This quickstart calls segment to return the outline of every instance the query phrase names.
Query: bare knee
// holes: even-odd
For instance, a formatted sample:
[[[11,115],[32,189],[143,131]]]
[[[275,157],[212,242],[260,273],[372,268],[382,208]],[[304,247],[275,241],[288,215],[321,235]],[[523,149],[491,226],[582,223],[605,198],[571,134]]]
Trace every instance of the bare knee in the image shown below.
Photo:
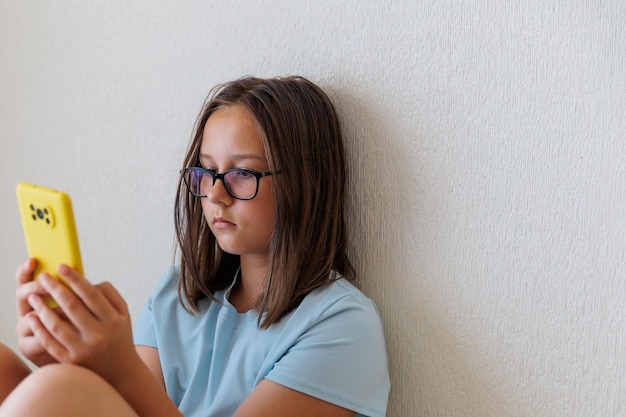
[[[125,415],[130,408],[113,388],[100,377],[87,369],[78,366],[54,364],[45,366],[31,374],[13,391],[0,408],[0,417],[13,416],[62,416],[107,415]]]
[[[3,375],[0,379],[0,404],[11,393],[20,382],[30,374],[30,369],[12,350],[3,344],[0,343],[0,375]]]
[[[40,368],[32,373],[8,396],[0,409],[0,416],[14,416],[21,415],[25,416],[36,415],[46,415],[45,410],[58,409],[60,403],[64,402],[74,389],[77,388],[78,380],[72,380],[72,375],[81,373],[77,367],[66,365],[53,364]]]

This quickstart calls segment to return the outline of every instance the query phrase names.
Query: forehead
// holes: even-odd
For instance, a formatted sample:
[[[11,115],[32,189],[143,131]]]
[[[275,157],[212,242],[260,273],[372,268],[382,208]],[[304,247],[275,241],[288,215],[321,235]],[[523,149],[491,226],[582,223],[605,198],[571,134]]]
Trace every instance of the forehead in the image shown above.
[[[247,110],[241,106],[222,107],[213,112],[204,126],[202,142],[200,148],[200,158],[218,160],[246,157],[246,158],[266,160],[263,142],[257,122]]]

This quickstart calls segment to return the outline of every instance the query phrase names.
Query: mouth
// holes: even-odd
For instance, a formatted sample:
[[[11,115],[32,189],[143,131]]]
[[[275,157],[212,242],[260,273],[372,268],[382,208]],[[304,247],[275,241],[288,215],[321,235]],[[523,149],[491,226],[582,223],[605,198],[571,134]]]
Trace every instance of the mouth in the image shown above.
[[[212,222],[214,227],[219,229],[220,228],[225,228],[234,226],[234,223],[231,222],[223,218],[219,217],[214,217]]]

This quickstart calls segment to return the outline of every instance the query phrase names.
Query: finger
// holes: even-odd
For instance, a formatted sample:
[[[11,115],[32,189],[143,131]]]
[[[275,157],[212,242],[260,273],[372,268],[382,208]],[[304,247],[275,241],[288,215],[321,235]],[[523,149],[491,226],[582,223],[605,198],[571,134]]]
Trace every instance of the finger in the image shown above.
[[[41,311],[48,308],[46,304],[39,296],[32,296],[33,302],[36,306],[35,311],[40,310],[36,313],[31,313],[26,316],[29,326],[34,336],[35,341],[30,343],[36,343],[51,356],[59,362],[67,362],[70,357],[70,352],[60,340],[67,339],[69,331],[70,325],[61,321],[54,313],[50,312],[50,316]],[[38,302],[33,300],[38,298]]]
[[[31,336],[24,338],[20,338],[18,341],[18,347],[22,353],[27,352],[43,352],[44,350],[40,343],[34,336],[30,330]]]
[[[40,285],[39,281],[32,281],[26,282],[19,285],[16,291],[16,303],[18,318],[33,310],[27,300],[30,294],[35,294],[44,295],[48,292]]]
[[[25,317],[18,326],[18,346],[23,353],[28,352],[32,354],[40,353],[44,351],[44,350],[35,337],[31,327],[30,321],[31,319]]]
[[[18,337],[18,339],[25,338],[29,337],[33,335],[27,320],[25,317],[20,317],[16,326],[16,333]]]
[[[107,317],[115,312],[113,306],[97,288],[86,280],[80,273],[66,265],[60,265],[58,269],[58,273],[64,280],[69,287],[84,304],[95,318],[102,319]],[[74,318],[69,310],[65,308],[63,308],[73,322]],[[58,300],[56,301],[63,307],[66,307]],[[51,293],[55,298],[55,294]]]
[[[57,318],[61,319],[67,317],[73,324],[81,329],[86,329],[97,324],[97,319],[95,315],[80,297],[80,295],[74,292],[60,281],[45,272],[38,277],[38,281],[41,285],[55,300],[62,310],[63,318],[56,314]],[[28,300],[29,304],[34,308],[31,298],[36,299],[31,295]],[[45,310],[52,312],[49,307]]]
[[[16,280],[19,284],[23,284],[29,281],[33,281],[33,273],[36,267],[36,259],[30,258],[20,264],[16,272]]]
[[[102,282],[104,283],[97,284],[96,287],[115,309],[118,313],[125,316],[129,316],[129,312],[127,304],[119,292],[108,282]]]

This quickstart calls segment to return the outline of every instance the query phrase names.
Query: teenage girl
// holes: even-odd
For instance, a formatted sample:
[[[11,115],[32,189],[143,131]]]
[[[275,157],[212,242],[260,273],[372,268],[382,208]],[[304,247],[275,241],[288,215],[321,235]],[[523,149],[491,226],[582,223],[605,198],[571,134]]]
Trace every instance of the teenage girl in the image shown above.
[[[175,224],[181,263],[164,273],[131,331],[131,322],[125,301],[109,282],[92,286],[80,273],[62,264],[58,270],[67,287],[45,274],[33,281],[34,259],[28,260],[17,269],[18,338],[22,354],[40,368],[33,372],[9,349],[0,344],[0,417],[11,416],[239,416],[384,416],[389,390],[386,350],[380,318],[373,303],[346,280],[354,274],[346,253],[346,231],[344,221],[345,170],[340,125],[332,103],[319,87],[302,77],[268,79],[245,78],[215,88],[204,105],[182,167],[175,207]],[[52,294],[62,311],[51,310],[42,299],[42,294]]]

